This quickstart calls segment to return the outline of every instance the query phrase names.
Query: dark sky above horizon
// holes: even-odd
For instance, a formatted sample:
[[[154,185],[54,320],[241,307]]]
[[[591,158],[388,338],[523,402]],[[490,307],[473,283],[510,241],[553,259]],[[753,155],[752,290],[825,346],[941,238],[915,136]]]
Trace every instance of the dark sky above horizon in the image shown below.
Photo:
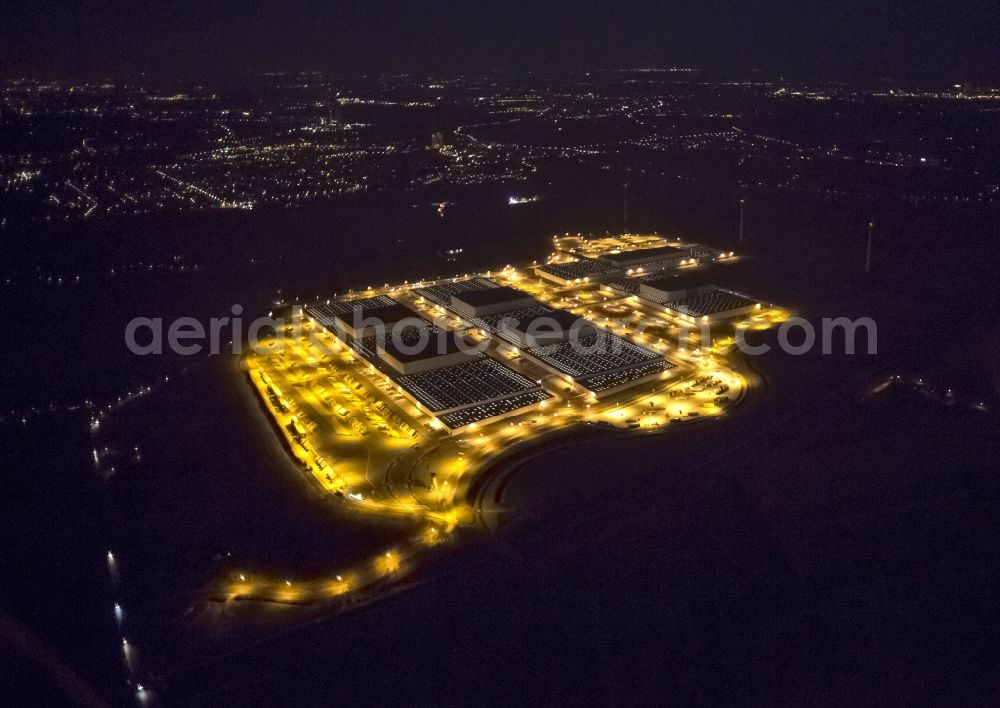
[[[759,68],[778,73],[826,78],[894,77],[899,79],[990,80],[1000,77],[1000,14],[995,0],[968,0],[956,2],[902,2],[898,0],[759,0],[652,0],[641,2],[538,0],[531,2],[424,0],[266,2],[259,0],[169,0],[165,2],[85,2],[78,0],[37,0],[0,3],[0,25],[3,29],[0,57],[3,72],[64,76],[99,74],[113,76],[137,71],[220,74],[248,70],[318,69],[356,73],[388,71],[458,71],[489,69],[581,69],[682,64],[721,69]]]

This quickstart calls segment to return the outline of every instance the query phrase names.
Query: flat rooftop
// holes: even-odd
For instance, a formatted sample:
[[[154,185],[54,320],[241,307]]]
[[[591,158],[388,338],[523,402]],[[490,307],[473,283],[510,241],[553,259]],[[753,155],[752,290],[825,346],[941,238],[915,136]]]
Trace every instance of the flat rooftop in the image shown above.
[[[550,310],[541,312],[535,311],[533,307],[530,311],[532,316],[515,317],[517,314],[527,312],[523,309],[510,313],[509,319],[516,319],[516,323],[510,321],[509,326],[519,332],[526,333],[533,325],[537,331],[542,332],[560,331],[567,332],[571,330],[574,325],[581,326],[588,321],[565,310]]]
[[[709,316],[715,314],[752,306],[758,303],[738,293],[722,289],[717,289],[711,292],[665,303],[666,308],[693,317]]]
[[[392,324],[407,318],[419,318],[418,314],[406,306],[389,298],[385,298],[389,303],[369,303],[365,302],[347,303],[349,307],[337,313],[336,318],[352,326],[356,322],[366,319],[374,319],[386,324]]]
[[[659,275],[642,281],[647,286],[663,290],[678,290],[704,286],[712,283],[718,273],[716,270],[700,269],[674,275]]]
[[[621,266],[677,256],[685,255],[685,249],[672,246],[662,246],[658,247],[640,249],[625,251],[615,254],[603,254],[601,258],[610,263]]]
[[[722,274],[718,269],[697,269],[671,275],[659,274],[651,278],[643,280],[642,284],[649,288],[665,291],[687,290],[712,285]]]
[[[475,277],[470,279],[451,282],[440,283],[415,290],[417,294],[438,305],[446,307],[450,306],[451,296],[474,291],[499,288],[500,286],[492,281],[481,277]]]
[[[552,317],[557,311],[536,301],[530,306],[482,316],[476,318],[477,322],[482,324],[491,333],[516,346],[523,346],[516,337],[511,335],[511,330],[524,331],[515,329],[522,326],[526,328],[531,322],[546,317]],[[576,317],[568,313],[570,317]]]
[[[534,268],[538,272],[546,273],[567,281],[583,278],[614,274],[620,269],[611,264],[597,260],[589,259],[584,259],[572,262],[547,264]]]
[[[606,282],[605,285],[617,291],[628,294],[638,294],[640,290],[640,285],[658,277],[659,276],[650,273],[645,275],[622,278]]]
[[[400,332],[378,339],[377,347],[402,363],[409,363],[431,359],[440,356],[446,356],[470,349],[470,347],[463,347],[464,341],[460,334],[439,329],[432,326],[421,328],[414,326],[407,326]]]
[[[409,308],[386,296],[375,296],[346,301],[337,301],[327,305],[319,305],[307,308],[306,313],[315,319],[326,328],[332,330],[337,322],[349,329],[355,329],[355,323],[360,324],[362,320],[370,318],[388,325],[394,324],[406,318],[420,319],[419,315]]]
[[[469,306],[477,308],[498,305],[508,302],[516,302],[532,297],[529,293],[513,288],[505,286],[495,286],[497,287],[470,290],[453,295],[452,300],[457,299]]]
[[[664,272],[651,273],[609,283],[609,286],[622,291],[640,295],[645,298],[662,304],[666,299],[650,293],[650,289],[666,292],[704,288],[711,285],[719,287],[756,292],[758,284],[752,283],[745,262],[738,261],[724,264],[711,263],[696,267]]]

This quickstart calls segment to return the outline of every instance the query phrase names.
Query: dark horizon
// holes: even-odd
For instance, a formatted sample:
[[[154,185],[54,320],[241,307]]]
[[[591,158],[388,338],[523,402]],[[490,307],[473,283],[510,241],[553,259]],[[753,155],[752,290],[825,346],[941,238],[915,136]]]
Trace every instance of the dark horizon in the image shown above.
[[[681,66],[724,72],[760,70],[772,75],[823,80],[890,79],[900,81],[992,82],[1000,78],[1000,57],[994,49],[1000,21],[991,3],[971,1],[956,5],[912,7],[866,0],[828,8],[773,0],[762,7],[729,6],[720,2],[627,7],[607,2],[581,8],[560,0],[550,0],[515,8],[478,2],[390,3],[380,9],[353,2],[334,7],[316,1],[281,7],[262,3],[250,9],[236,2],[115,7],[108,3],[96,4],[43,2],[0,9],[0,19],[12,39],[0,48],[4,74],[55,77],[103,76],[114,77],[144,72],[156,75],[223,76],[250,71],[320,71],[350,75],[390,73],[454,74],[495,70],[547,72]]]

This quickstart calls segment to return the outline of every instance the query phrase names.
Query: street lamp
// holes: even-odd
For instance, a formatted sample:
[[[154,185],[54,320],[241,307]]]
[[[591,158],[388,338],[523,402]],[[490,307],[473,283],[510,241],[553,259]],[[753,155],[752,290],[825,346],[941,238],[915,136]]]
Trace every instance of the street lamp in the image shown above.
[[[745,199],[740,197],[739,204],[740,205],[739,212],[739,220],[738,241],[741,245],[743,243],[744,233],[744,211]]]
[[[872,235],[873,237],[873,222],[868,222],[867,244],[865,266],[865,272],[866,274],[870,273],[871,263]]]
[[[623,223],[624,229],[627,233],[628,228],[627,225],[628,210],[627,207],[628,182],[623,182]]]

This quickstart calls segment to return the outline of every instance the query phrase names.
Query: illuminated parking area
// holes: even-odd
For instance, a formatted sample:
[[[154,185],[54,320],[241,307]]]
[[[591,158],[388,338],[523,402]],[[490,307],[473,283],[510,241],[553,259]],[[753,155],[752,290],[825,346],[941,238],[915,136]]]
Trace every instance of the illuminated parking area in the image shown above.
[[[578,383],[595,394],[601,394],[606,391],[619,389],[632,383],[652,376],[665,374],[676,365],[662,359],[621,370],[598,374],[583,379]]]
[[[477,361],[446,367],[399,378],[398,382],[415,396],[432,412],[450,411],[515,395],[538,391],[541,386],[494,360],[484,358]]]
[[[452,429],[459,429],[481,421],[498,417],[510,412],[526,407],[535,405],[552,398],[551,394],[541,390],[536,390],[497,400],[490,401],[467,407],[439,416],[440,420],[448,427]]]

